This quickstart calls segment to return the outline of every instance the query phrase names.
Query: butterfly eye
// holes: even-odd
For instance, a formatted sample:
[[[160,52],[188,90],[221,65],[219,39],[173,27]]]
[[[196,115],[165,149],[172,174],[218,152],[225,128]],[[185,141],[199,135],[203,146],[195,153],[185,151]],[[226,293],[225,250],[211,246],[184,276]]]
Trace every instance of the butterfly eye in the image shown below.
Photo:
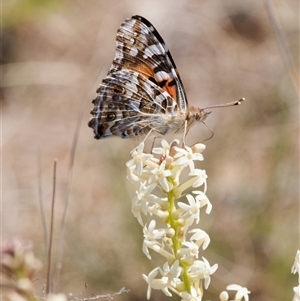
[[[113,112],[109,113],[106,115],[106,120],[110,122],[114,120],[116,117],[115,113],[111,113]]]

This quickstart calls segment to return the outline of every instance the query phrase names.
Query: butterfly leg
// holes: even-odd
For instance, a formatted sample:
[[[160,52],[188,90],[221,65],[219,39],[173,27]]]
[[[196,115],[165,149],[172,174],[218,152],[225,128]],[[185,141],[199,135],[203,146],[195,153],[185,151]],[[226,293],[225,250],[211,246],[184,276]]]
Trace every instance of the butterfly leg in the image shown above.
[[[185,138],[188,132],[187,121],[185,121],[184,127],[184,131],[182,139],[182,146],[184,149],[186,145],[185,142]]]
[[[147,134],[143,140],[142,142],[145,142],[153,131],[154,131],[153,127]]]
[[[143,139],[141,143],[145,143],[145,142],[153,131],[154,131],[153,127],[146,135],[144,139]],[[134,148],[130,153],[130,156],[138,147],[138,146]],[[152,153],[152,150],[154,142],[152,144],[151,152],[149,153]]]
[[[201,143],[208,140],[212,139],[214,135],[214,133],[213,129],[208,126],[204,121],[201,122],[208,128],[211,133],[211,135],[207,138],[201,140],[197,142],[192,145],[193,146],[199,143]]]
[[[144,143],[150,135],[152,133],[155,131],[157,134],[162,135],[164,134],[159,132],[154,128],[151,128],[151,129],[147,134],[145,138],[143,140]],[[155,136],[153,139],[150,151],[150,154],[152,154],[152,151],[154,147],[155,141],[158,138],[162,138],[158,136]]]
[[[150,151],[150,154],[152,154],[152,151],[154,147],[155,141],[158,137],[159,138],[160,137],[155,136],[153,139]]]

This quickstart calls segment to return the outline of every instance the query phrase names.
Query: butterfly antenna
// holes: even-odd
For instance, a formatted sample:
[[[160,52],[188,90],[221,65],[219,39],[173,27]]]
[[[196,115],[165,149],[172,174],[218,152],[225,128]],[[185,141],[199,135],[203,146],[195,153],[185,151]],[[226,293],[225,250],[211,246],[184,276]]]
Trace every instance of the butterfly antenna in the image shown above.
[[[207,109],[216,108],[229,107],[239,105],[244,101],[245,101],[245,98],[241,98],[240,100],[227,103],[223,104],[219,104],[205,107],[204,109],[203,107],[203,110]]]

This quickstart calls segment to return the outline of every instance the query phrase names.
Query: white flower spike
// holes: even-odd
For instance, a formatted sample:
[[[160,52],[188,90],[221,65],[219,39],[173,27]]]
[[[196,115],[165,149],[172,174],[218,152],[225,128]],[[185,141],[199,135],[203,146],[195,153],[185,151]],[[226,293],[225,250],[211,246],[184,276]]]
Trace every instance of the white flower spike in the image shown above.
[[[204,159],[202,153],[205,148],[204,144],[198,144],[192,147],[179,148],[179,141],[175,140],[169,144],[166,140],[161,140],[161,147],[153,148],[152,154],[144,154],[144,143],[142,143],[131,153],[132,159],[127,162],[127,177],[130,181],[139,183],[140,187],[136,191],[136,195],[132,201],[132,213],[143,227],[144,240],[142,249],[147,258],[151,260],[150,252],[155,252],[165,258],[164,266],[155,268],[147,275],[142,275],[148,285],[147,298],[151,298],[151,289],[160,290],[167,296],[172,296],[171,292],[175,293],[184,301],[202,301],[204,289],[208,288],[211,280],[211,276],[217,269],[217,263],[211,266],[207,259],[198,260],[199,253],[206,249],[210,243],[210,239],[207,233],[200,229],[191,229],[191,227],[200,224],[200,209],[205,206],[205,213],[209,214],[212,209],[212,205],[206,195],[207,183],[207,176],[205,170],[196,168],[195,164]],[[247,291],[242,288],[237,291],[237,297],[248,298]],[[152,220],[146,223],[144,221],[145,216],[150,216]],[[225,292],[222,296],[222,301],[228,300]],[[184,182],[183,171],[187,178]]]

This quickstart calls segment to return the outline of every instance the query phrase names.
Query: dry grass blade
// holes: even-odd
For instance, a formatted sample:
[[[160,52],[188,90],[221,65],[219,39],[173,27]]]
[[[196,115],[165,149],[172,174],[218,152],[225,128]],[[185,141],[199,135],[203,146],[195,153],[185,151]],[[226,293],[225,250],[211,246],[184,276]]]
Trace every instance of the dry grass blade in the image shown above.
[[[299,74],[298,74],[294,65],[292,57],[291,57],[289,49],[279,20],[277,15],[273,4],[271,0],[265,0],[264,2],[267,13],[274,30],[277,38],[282,55],[289,75],[292,83],[299,98]]]
[[[55,278],[54,290],[59,285],[60,275],[60,271],[62,267],[63,246],[67,219],[67,215],[69,206],[69,199],[72,183],[74,163],[77,145],[79,137],[79,133],[80,129],[84,116],[87,105],[91,98],[90,93],[94,93],[94,89],[89,89],[81,108],[76,125],[74,136],[72,142],[68,172],[67,189],[66,187],[65,203],[62,221],[61,225],[59,243],[58,242],[57,258],[55,274]],[[97,80],[100,73],[101,73],[102,67],[101,67],[97,76],[92,86],[94,87],[95,83]]]
[[[45,249],[47,253],[49,247],[48,242],[48,233],[46,219],[45,210],[43,193],[42,184],[42,176],[41,159],[41,155],[39,151],[38,158],[38,184],[39,202],[41,215],[44,239]]]
[[[51,272],[52,252],[53,235],[54,221],[54,213],[55,203],[56,183],[56,174],[57,164],[57,160],[54,160],[53,180],[53,184],[52,201],[51,214],[50,229],[48,254],[47,259],[48,259],[47,266],[47,278],[46,291],[46,295],[47,295],[52,291],[51,284],[52,277],[51,276]]]

